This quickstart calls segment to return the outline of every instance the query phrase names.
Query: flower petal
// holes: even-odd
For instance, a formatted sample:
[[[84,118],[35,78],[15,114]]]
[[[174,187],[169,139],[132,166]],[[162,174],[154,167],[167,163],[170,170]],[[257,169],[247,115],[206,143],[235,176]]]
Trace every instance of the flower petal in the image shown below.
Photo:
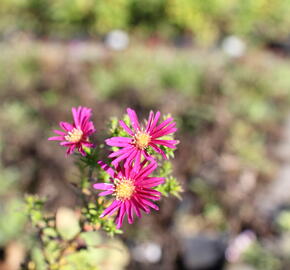
[[[74,126],[69,123],[65,122],[60,122],[59,124],[61,128],[63,128],[66,132],[67,130],[67,132],[72,130],[74,127]]]
[[[126,158],[126,160],[124,164],[125,169],[126,168],[131,164],[132,164],[133,161],[138,153],[138,151],[139,150],[136,149],[132,150],[130,155]]]
[[[134,220],[133,213],[133,207],[130,201],[128,200],[126,200],[125,203],[126,208],[127,218],[129,224],[132,224]]]
[[[125,147],[129,145],[130,147],[132,140],[132,138],[124,137],[114,137],[110,138],[105,140],[105,141],[107,145],[112,146],[121,147]]]
[[[112,161],[112,163],[115,167],[118,166],[119,162],[127,158],[135,149],[133,149],[121,155],[117,158]]]
[[[139,196],[135,196],[135,197],[131,199],[135,201],[135,205],[141,209],[146,213],[148,213],[146,214],[150,213],[150,210],[146,205],[142,204],[141,199],[140,200]]]
[[[131,123],[135,131],[139,131],[140,130],[140,126],[139,123],[138,118],[135,111],[129,108],[127,108],[127,112],[129,117],[131,121]]]
[[[155,140],[151,140],[151,143],[163,145],[170,148],[175,149],[176,147],[175,145],[179,143],[179,141],[177,140],[161,140],[153,139]]]
[[[55,140],[56,141],[63,141],[65,138],[62,136],[55,136],[53,137],[49,137],[48,140],[51,141]]]
[[[161,114],[160,113],[158,110],[153,121],[149,130],[148,130],[150,134],[156,127],[156,126]]]
[[[132,130],[127,126],[123,120],[120,120],[119,123],[120,125],[129,135],[134,136],[134,134]]]
[[[160,154],[161,154],[164,159],[168,159],[166,155],[163,150],[162,150],[156,145],[152,143],[148,144],[154,149],[154,151]]]
[[[148,120],[146,128],[146,133],[150,130],[151,126],[154,116],[154,115],[153,111],[150,111]]]
[[[158,131],[155,131],[152,135],[151,134],[152,138],[156,138],[161,137],[166,135],[171,134],[177,131],[177,128],[174,126],[176,126],[175,122],[173,123],[172,123],[166,127]]]
[[[111,205],[103,211],[103,212],[100,216],[101,218],[107,215],[109,215],[109,216],[113,214],[113,213],[119,209],[120,205],[120,201],[114,200],[116,201],[113,201]]]
[[[113,178],[115,177],[115,171],[110,167],[108,165],[101,161],[96,162],[101,166],[101,168],[105,171]]]
[[[147,205],[152,208],[156,210],[159,210],[159,207],[152,202],[148,200],[144,199],[140,198],[142,199],[140,199],[142,203]]]
[[[126,212],[126,211],[124,203],[121,203],[120,207],[116,221],[117,226],[116,226],[118,230],[122,225],[124,216]]]
[[[141,185],[144,187],[149,188],[157,186],[164,183],[165,179],[164,177],[149,177],[142,179],[140,184]]]
[[[113,184],[105,183],[97,183],[93,185],[94,190],[95,189],[102,190],[112,190],[114,189],[114,185]]]
[[[158,166],[156,162],[152,162],[147,166],[142,168],[138,174],[136,175],[136,179],[140,179],[144,178],[153,172],[157,167]]]
[[[99,196],[104,196],[112,194],[114,191],[115,190],[109,190],[102,192],[97,195]]]
[[[59,135],[63,136],[67,135],[65,132],[57,130],[53,130],[53,132]]]
[[[116,157],[122,155],[127,152],[130,151],[130,152],[132,151],[134,147],[132,146],[128,147],[126,147],[122,149],[111,153],[108,157],[111,158]]]
[[[157,132],[164,128],[166,126],[171,122],[175,120],[171,117],[170,117],[165,120],[154,129],[153,132]]]

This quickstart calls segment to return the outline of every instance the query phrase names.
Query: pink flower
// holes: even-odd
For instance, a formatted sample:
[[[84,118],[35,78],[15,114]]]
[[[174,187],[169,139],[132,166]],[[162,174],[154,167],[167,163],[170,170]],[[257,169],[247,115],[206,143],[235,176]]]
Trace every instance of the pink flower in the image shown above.
[[[134,211],[139,218],[141,217],[141,209],[147,213],[150,213],[150,207],[156,210],[160,209],[151,200],[155,201],[160,199],[161,193],[151,188],[164,183],[164,178],[156,177],[147,177],[157,168],[157,162],[152,162],[146,166],[146,161],[141,163],[137,172],[132,166],[125,168],[118,166],[115,171],[101,161],[98,162],[101,166],[110,176],[111,183],[98,183],[93,185],[94,188],[100,190],[105,190],[98,195],[103,196],[112,194],[115,198],[109,207],[104,210],[100,217],[109,216],[117,211],[116,222],[118,229],[122,226],[124,217],[126,214],[129,224],[133,223]]]
[[[72,108],[72,111],[74,123],[72,124],[65,122],[60,122],[59,125],[65,131],[54,130],[55,133],[60,136],[51,137],[47,140],[63,141],[59,144],[68,148],[66,154],[72,154],[76,148],[84,157],[86,154],[83,147],[91,147],[95,146],[89,142],[89,136],[91,135],[96,131],[94,127],[93,122],[89,120],[93,111],[89,108],[79,106],[78,108]]]
[[[124,166],[127,167],[135,161],[135,166],[139,166],[142,157],[148,160],[153,160],[153,157],[149,155],[147,151],[150,146],[155,152],[156,152],[162,155],[166,160],[167,158],[165,154],[157,145],[162,145],[174,149],[179,142],[180,141],[175,140],[171,140],[159,139],[159,138],[173,133],[177,131],[176,124],[171,116],[161,123],[162,124],[157,125],[160,115],[159,110],[155,115],[151,110],[147,123],[146,128],[141,127],[138,120],[137,116],[134,110],[128,108],[127,110],[133,129],[134,130],[130,129],[121,119],[119,122],[121,126],[127,133],[131,137],[113,137],[106,140],[107,145],[114,146],[122,148],[121,149],[110,154],[109,157],[111,158],[115,158],[112,163],[116,167],[121,160],[126,160]]]

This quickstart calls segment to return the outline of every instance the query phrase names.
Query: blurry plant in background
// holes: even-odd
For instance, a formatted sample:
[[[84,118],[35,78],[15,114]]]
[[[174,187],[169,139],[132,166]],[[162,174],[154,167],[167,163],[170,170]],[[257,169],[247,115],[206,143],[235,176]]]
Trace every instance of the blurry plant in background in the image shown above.
[[[157,34],[163,37],[175,37],[190,31],[199,45],[213,45],[226,35],[236,35],[248,38],[256,43],[262,43],[266,41],[283,40],[287,39],[290,22],[288,14],[290,10],[288,0],[279,0],[274,2],[269,0],[245,1],[236,0],[229,2],[225,0],[184,0],[180,1],[174,0],[160,0],[143,2],[134,0],[101,1],[93,0],[78,0],[70,1],[64,0],[56,1],[42,0],[38,1],[34,0],[23,1],[19,0],[3,0],[0,4],[0,12],[1,18],[0,29],[6,34],[19,30],[29,31],[40,36],[52,36],[66,39],[72,36],[94,37],[96,35],[103,35],[114,29],[121,29],[138,33],[142,36]]]

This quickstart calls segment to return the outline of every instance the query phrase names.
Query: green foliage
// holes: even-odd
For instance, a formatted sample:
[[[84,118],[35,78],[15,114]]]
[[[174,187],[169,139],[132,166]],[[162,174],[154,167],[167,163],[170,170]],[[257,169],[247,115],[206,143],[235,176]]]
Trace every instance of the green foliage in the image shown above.
[[[25,214],[23,210],[25,206],[24,206],[22,201],[18,198],[11,198],[1,203],[0,212],[1,217],[6,217],[0,219],[0,246],[4,245],[10,241],[16,239],[22,235],[23,231],[23,227],[27,220]]]
[[[263,171],[266,173],[272,172],[273,168],[268,160],[267,161],[264,145],[264,141],[265,139],[263,135],[255,131],[254,127],[251,126],[242,121],[237,121],[232,128],[232,133],[229,142],[229,147],[233,152],[237,154],[244,164],[249,167]]]
[[[269,251],[263,247],[257,242],[253,244],[244,252],[243,256],[243,260],[247,263],[248,263],[254,267],[258,270],[276,270],[281,269],[281,263],[277,257],[275,256]]]
[[[202,201],[207,203],[214,204],[216,200],[216,197],[215,199],[213,188],[210,187],[203,179],[197,178],[193,180],[191,184],[190,189],[202,199]]]
[[[27,213],[33,225],[42,227],[45,225],[44,208],[45,199],[40,197],[36,195],[27,195],[25,199],[27,211]]]
[[[133,30],[144,36],[150,34],[158,32],[162,36],[175,36],[180,33],[191,31],[199,44],[211,45],[220,39],[226,33],[246,36],[261,42],[265,39],[282,39],[287,37],[290,23],[289,15],[290,7],[288,0],[279,0],[274,2],[270,0],[243,1],[235,0],[230,1],[222,0],[149,0],[145,2],[136,0],[116,0],[112,1],[82,0],[37,0],[29,0],[25,1],[17,0],[3,0],[0,4],[0,30],[18,29],[31,31],[41,35],[49,35],[67,37],[82,34],[94,36],[98,34],[103,34],[113,29],[124,29]]]
[[[180,193],[184,191],[183,190],[180,184],[177,180],[177,179],[171,176],[170,176],[166,178],[165,183],[157,187],[156,189],[162,193],[162,195],[167,196],[172,195],[180,199],[181,199],[181,197]]]
[[[109,124],[109,136],[114,137],[127,137],[129,136],[119,124],[118,118],[116,117],[112,117]],[[130,120],[128,114],[124,115],[122,120],[126,123],[125,124],[129,126],[130,124]]]
[[[158,170],[158,177],[163,177],[165,178],[165,182],[157,187],[156,189],[161,192],[164,196],[167,196],[172,195],[180,199],[182,199],[181,198],[180,194],[183,190],[180,184],[176,178],[172,176],[172,163],[169,161],[163,161],[161,164],[160,168]]]
[[[0,163],[0,172],[1,170],[0,179],[1,184],[0,187],[0,196],[5,194],[8,190],[13,190],[17,186],[19,179],[19,171],[15,168],[8,168],[10,167],[4,169]]]
[[[119,28],[123,29],[127,27],[129,18],[129,1],[127,0],[110,0],[108,1],[98,1],[98,3],[96,3],[94,8],[95,12],[95,17],[96,19],[93,26],[96,33],[105,33],[113,29],[119,29]]]
[[[224,230],[228,226],[224,211],[222,207],[219,202],[213,186],[211,186],[204,181],[204,180],[199,178],[195,178],[192,182],[190,186],[190,190],[192,191],[200,198],[203,205],[203,209],[202,213],[207,223],[210,223],[217,227],[218,227],[222,230]]]
[[[290,211],[288,210],[285,210],[281,211],[276,219],[276,222],[281,231],[284,231],[289,232],[290,230]]]
[[[116,224],[114,222],[112,218],[104,217],[106,218],[100,218],[100,216],[104,209],[107,204],[101,199],[100,199],[94,203],[90,203],[86,206],[87,207],[82,209],[82,212],[86,219],[86,223],[92,227],[92,228],[99,229],[100,227],[105,231],[106,231],[108,235],[113,236],[116,234],[121,234],[122,230],[116,228]]]

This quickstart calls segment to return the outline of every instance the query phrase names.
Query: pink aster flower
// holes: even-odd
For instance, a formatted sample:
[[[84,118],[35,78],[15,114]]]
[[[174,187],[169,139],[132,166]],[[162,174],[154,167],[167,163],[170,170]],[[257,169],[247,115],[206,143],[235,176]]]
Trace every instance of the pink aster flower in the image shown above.
[[[76,148],[84,157],[86,154],[83,147],[93,147],[93,144],[89,142],[89,136],[95,132],[95,129],[93,123],[90,119],[92,112],[93,111],[89,108],[79,106],[78,108],[72,108],[72,111],[74,123],[72,124],[65,122],[60,122],[59,125],[65,131],[54,130],[55,133],[60,136],[51,137],[47,140],[63,141],[59,144],[68,148],[66,154],[72,154]]]
[[[141,217],[141,210],[147,213],[150,213],[150,208],[157,210],[160,208],[151,201],[159,200],[161,193],[151,188],[164,183],[164,178],[156,177],[147,177],[157,168],[157,162],[152,162],[146,166],[146,161],[141,163],[137,172],[132,166],[125,168],[118,165],[115,171],[101,161],[98,162],[101,166],[110,176],[111,183],[98,183],[93,185],[94,188],[100,190],[105,190],[98,195],[103,196],[113,194],[114,199],[110,206],[104,210],[100,217],[109,216],[117,211],[116,222],[118,229],[122,226],[124,217],[126,214],[129,224],[133,224],[134,211],[138,217]]]
[[[127,112],[131,122],[133,129],[130,129],[121,119],[119,122],[121,126],[126,132],[130,137],[113,137],[106,140],[106,143],[111,146],[122,148],[114,152],[109,155],[110,158],[115,158],[112,163],[116,167],[121,160],[126,160],[124,166],[127,167],[135,161],[135,165],[138,170],[138,167],[142,158],[143,157],[148,160],[152,161],[153,157],[148,154],[147,149],[152,148],[156,152],[162,155],[166,160],[167,158],[165,154],[158,145],[162,145],[171,148],[175,148],[179,141],[175,140],[167,140],[160,138],[173,133],[177,131],[176,124],[171,116],[158,125],[158,121],[160,117],[160,113],[159,111],[155,114],[151,111],[145,128],[140,125],[135,111],[129,108],[128,107]]]

